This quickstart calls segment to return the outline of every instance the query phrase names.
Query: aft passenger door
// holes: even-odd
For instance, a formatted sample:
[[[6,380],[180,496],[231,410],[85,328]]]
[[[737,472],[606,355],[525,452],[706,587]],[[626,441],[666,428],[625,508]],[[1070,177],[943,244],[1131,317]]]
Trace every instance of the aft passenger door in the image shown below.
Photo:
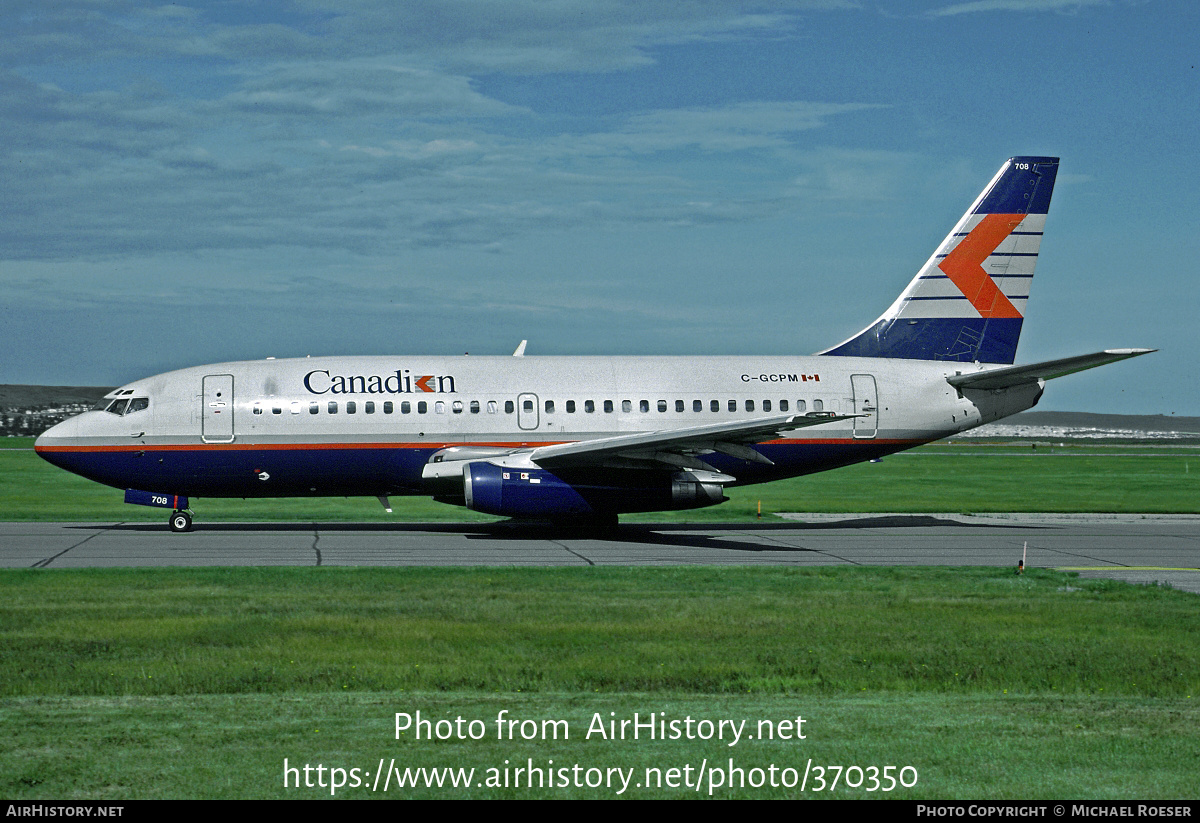
[[[851,376],[854,401],[853,413],[860,416],[854,418],[853,430],[855,438],[875,438],[878,428],[878,403],[876,382],[872,375],[858,374]]]
[[[208,375],[203,378],[202,421],[202,441],[206,443],[228,443],[234,441],[234,379],[232,375]]]

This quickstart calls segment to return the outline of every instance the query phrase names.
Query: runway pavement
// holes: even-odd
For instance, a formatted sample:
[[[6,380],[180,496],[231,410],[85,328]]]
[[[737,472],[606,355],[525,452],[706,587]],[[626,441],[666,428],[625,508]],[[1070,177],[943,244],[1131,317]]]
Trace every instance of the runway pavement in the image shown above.
[[[539,525],[511,524],[198,523],[192,533],[171,534],[163,523],[0,523],[0,568],[49,568],[162,566],[371,565],[670,565],[674,564],[879,565],[1017,565],[1027,545],[1026,567],[1078,570],[1083,576],[1112,578],[1138,583],[1159,582],[1200,594],[1200,515],[1074,515],[1018,514],[976,516],[941,514],[796,514],[749,524],[668,525],[622,524],[615,534],[599,538]]]

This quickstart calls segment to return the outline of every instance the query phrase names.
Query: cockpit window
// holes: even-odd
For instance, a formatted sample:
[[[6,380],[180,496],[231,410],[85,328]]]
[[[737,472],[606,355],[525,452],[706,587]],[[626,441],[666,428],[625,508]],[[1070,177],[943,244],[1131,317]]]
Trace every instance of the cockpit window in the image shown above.
[[[130,414],[144,410],[149,407],[149,399],[144,397],[132,398],[127,398],[123,397],[111,401],[106,407],[98,406],[97,407],[119,416]]]

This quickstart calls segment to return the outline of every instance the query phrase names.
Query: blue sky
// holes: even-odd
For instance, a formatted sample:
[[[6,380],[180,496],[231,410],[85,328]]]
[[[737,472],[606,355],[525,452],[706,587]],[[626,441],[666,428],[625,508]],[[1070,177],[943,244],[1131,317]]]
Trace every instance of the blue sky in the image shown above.
[[[863,328],[888,306],[1006,157],[1021,154],[1063,157],[1018,356],[1022,363],[1123,345],[1160,348],[1157,354],[1051,383],[1042,409],[1200,415],[1195,341],[1200,163],[1200,3],[1160,0],[979,0],[975,2],[655,2],[612,0],[324,0],[155,4],[113,0],[11,1],[0,6],[0,322],[0,383],[112,385],[168,369],[224,360],[328,354],[507,354],[525,337],[531,354],[808,354],[834,344]]]

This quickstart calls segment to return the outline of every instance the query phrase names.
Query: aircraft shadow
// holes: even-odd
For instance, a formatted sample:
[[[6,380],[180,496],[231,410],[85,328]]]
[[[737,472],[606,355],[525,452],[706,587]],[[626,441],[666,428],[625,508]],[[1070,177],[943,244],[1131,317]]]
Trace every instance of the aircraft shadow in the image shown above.
[[[738,532],[747,537],[754,532],[788,531],[795,534],[797,527],[783,524],[749,524],[738,526],[731,524],[625,524],[609,530],[595,531],[541,522],[503,521],[483,524],[443,523],[303,523],[201,523],[194,526],[193,533],[217,534],[278,533],[311,534],[315,531],[330,533],[434,533],[463,535],[465,539],[517,544],[541,541],[593,541],[605,543],[678,548],[698,548],[747,552],[788,552],[805,553],[813,551],[799,546],[761,544],[733,539],[733,533]],[[163,524],[150,523],[71,524],[65,528],[84,531],[111,531],[161,535],[165,538],[175,538]],[[729,538],[712,535],[713,531],[730,533]]]
[[[310,532],[315,529],[328,532],[419,532],[452,533],[493,538],[534,539],[549,537],[585,537],[626,540],[647,534],[710,532],[796,532],[855,529],[938,528],[977,528],[991,530],[1038,530],[1059,528],[1053,525],[1013,524],[992,522],[966,523],[946,517],[916,514],[863,517],[848,515],[848,519],[810,523],[798,520],[744,523],[622,523],[614,530],[597,530],[543,521],[510,520],[487,523],[422,522],[386,523],[297,521],[293,522],[199,522],[194,527],[194,531],[213,532]],[[153,522],[99,522],[71,524],[64,528],[85,531],[169,532],[164,524]]]
[[[916,515],[850,516],[843,520],[808,523],[796,521],[690,524],[652,523],[626,523],[611,529],[591,529],[544,521],[511,520],[487,523],[413,523],[296,522],[274,523],[218,522],[196,524],[194,531],[208,534],[267,533],[377,533],[381,534],[418,533],[459,534],[466,539],[518,543],[534,541],[593,541],[609,545],[626,544],[633,546],[672,548],[693,548],[758,553],[783,553],[810,554],[821,550],[781,543],[759,542],[753,536],[784,532],[790,535],[836,530],[887,530],[917,528],[976,528],[1026,531],[1057,528],[1053,526],[986,522],[966,525],[950,516]],[[107,530],[171,535],[163,524],[145,522],[125,523],[74,524],[66,528],[96,531]]]
[[[831,530],[864,529],[928,528],[932,527],[961,528],[965,525],[958,521],[927,515],[893,515],[808,524],[798,521],[740,524],[667,524],[633,523],[620,525],[617,529],[597,532],[568,528],[556,524],[509,521],[489,525],[489,530],[466,534],[468,539],[480,539],[524,541],[541,539],[552,540],[585,540],[653,546],[720,549],[746,552],[799,553],[819,553],[824,550],[789,545],[738,541],[729,537],[719,537],[711,533],[735,533],[746,536],[784,532],[791,534]],[[969,525],[989,529],[1017,529],[1025,531],[1056,527],[1013,524],[982,523]]]

